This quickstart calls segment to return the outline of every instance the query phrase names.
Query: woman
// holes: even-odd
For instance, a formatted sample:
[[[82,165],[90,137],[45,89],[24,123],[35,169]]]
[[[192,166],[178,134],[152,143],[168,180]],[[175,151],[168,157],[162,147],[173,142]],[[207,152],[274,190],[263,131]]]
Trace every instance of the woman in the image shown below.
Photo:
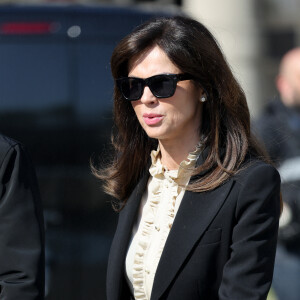
[[[119,220],[109,257],[107,281],[107,300],[128,299],[190,299],[239,299],[266,299],[272,277],[280,208],[280,179],[276,170],[260,158],[262,154],[251,137],[249,112],[244,94],[234,77],[211,33],[201,24],[191,19],[182,17],[159,18],[142,25],[122,40],[114,50],[111,60],[112,75],[116,80],[114,103],[115,129],[113,133],[114,159],[109,167],[97,175],[106,181],[106,191],[117,199],[113,206],[120,211]]]

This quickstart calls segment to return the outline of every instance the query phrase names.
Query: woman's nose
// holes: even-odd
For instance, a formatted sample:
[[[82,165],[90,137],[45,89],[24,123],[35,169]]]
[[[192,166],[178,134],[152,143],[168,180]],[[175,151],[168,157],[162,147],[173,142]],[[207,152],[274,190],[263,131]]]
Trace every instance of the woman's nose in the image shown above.
[[[149,104],[153,103],[157,101],[157,99],[153,94],[149,88],[148,86],[145,86],[143,93],[143,94],[140,100],[141,100],[141,102],[145,104]]]

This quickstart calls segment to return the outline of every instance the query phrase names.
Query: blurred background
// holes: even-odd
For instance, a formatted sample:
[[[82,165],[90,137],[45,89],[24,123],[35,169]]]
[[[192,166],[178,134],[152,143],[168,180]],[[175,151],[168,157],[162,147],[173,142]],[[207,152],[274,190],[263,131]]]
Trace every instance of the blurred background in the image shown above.
[[[235,74],[245,91],[253,118],[257,117],[265,103],[276,94],[274,82],[279,60],[286,51],[300,44],[300,0],[229,0],[225,1],[183,0],[116,0],[106,1],[70,0],[66,1],[52,0],[16,0],[0,1],[0,132],[23,142],[27,145],[36,167],[43,202],[46,231],[46,300],[82,300],[105,299],[105,278],[107,257],[116,222],[117,216],[111,209],[109,197],[103,194],[100,183],[91,175],[90,160],[94,160],[96,164],[101,165],[110,148],[109,140],[112,121],[112,81],[109,62],[111,54],[117,42],[137,25],[153,16],[187,14],[203,22],[217,38]]]

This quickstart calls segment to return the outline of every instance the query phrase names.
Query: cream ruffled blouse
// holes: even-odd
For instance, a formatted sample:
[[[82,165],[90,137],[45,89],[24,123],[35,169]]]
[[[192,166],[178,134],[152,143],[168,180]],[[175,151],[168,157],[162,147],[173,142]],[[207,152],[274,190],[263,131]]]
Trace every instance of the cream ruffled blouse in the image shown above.
[[[185,191],[185,187],[188,183],[193,169],[200,152],[200,148],[198,145],[196,150],[188,155],[187,159],[182,162],[177,170],[167,170],[162,164],[160,158],[160,149],[151,151],[152,164],[149,170],[151,175],[145,192],[142,198],[141,207],[142,211],[137,231],[133,234],[133,238],[128,250],[126,258],[126,270],[127,280],[135,299],[146,300],[150,299],[155,273],[168,235],[170,231]]]

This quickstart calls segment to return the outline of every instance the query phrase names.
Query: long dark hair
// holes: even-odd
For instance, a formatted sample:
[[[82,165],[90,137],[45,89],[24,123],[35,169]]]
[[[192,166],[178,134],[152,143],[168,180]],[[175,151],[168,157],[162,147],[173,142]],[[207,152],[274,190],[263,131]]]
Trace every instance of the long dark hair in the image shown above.
[[[191,74],[195,83],[202,87],[208,100],[204,103],[203,108],[201,135],[201,141],[207,151],[207,155],[203,164],[195,169],[194,175],[205,171],[204,175],[189,185],[187,189],[198,192],[212,190],[223,183],[239,170],[248,153],[252,153],[256,156],[262,154],[251,135],[250,128],[250,116],[244,92],[234,77],[215,39],[205,26],[195,20],[177,15],[176,17],[158,18],[150,21],[138,27],[130,34],[121,40],[114,50],[111,59],[111,67],[113,78],[117,78],[128,75],[130,61],[156,45],[160,47],[170,59],[182,72]],[[157,140],[149,138],[140,125],[130,102],[124,100],[115,85],[114,92],[114,129],[112,135],[112,144],[115,151],[112,163],[104,170],[96,171],[96,175],[103,180],[106,192],[119,200],[120,208],[124,204],[143,173],[147,168],[151,151],[157,147]]]

